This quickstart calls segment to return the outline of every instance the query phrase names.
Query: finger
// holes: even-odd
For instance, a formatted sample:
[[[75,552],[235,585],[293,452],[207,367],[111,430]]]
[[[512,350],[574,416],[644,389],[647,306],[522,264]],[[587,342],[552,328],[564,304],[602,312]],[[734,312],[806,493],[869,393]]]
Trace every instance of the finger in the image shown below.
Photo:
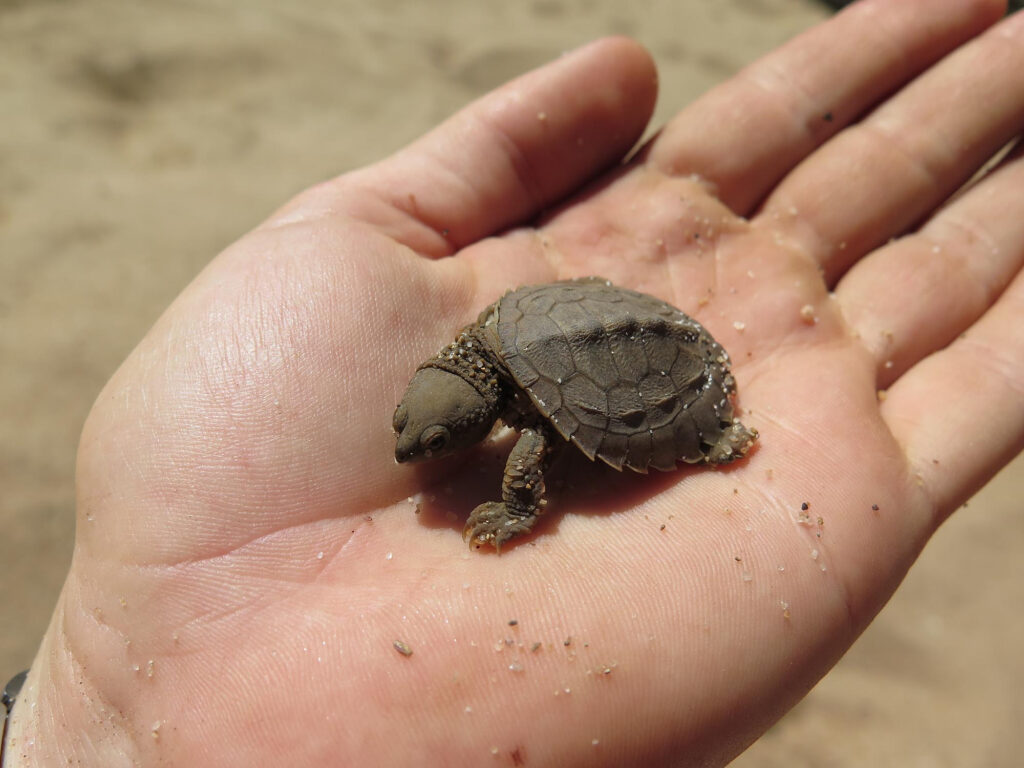
[[[678,175],[696,174],[714,185],[720,198],[737,213],[747,214],[787,172],[822,143],[872,105],[1000,18],[1006,4],[997,0],[910,0],[901,2],[862,0],[746,68],[736,77],[699,99],[668,124],[642,157],[658,167]]]
[[[767,200],[762,216],[792,241],[814,255],[825,268],[828,281],[834,281],[853,260],[918,222],[960,186],[1024,125],[1024,16],[1016,14],[943,60],[862,122],[838,135],[789,176]]]
[[[424,255],[447,256],[467,244],[529,219],[625,155],[639,139],[652,113],[657,91],[657,75],[651,57],[639,44],[624,38],[602,39],[505,85],[469,105],[421,139],[378,164],[323,184],[284,212],[282,219],[319,213],[340,214],[368,222]]]
[[[884,388],[920,359],[946,346],[990,307],[1024,264],[1024,147],[1020,148],[991,174],[939,212],[915,234],[889,244],[858,263],[837,285],[836,294],[845,318],[877,361],[879,387]]]
[[[970,330],[947,348],[923,360],[893,385],[882,404],[882,414],[904,451],[917,480],[937,509],[936,525],[977,490],[1002,466],[1024,448],[1024,312],[1024,273],[1019,273],[998,302]]]

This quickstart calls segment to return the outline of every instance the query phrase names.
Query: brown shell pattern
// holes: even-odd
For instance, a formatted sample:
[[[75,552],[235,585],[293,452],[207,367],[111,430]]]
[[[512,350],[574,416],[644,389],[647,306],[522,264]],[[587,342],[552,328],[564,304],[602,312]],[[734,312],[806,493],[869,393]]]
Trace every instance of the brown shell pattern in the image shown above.
[[[677,460],[700,463],[733,420],[730,396],[735,388],[726,352],[699,323],[661,299],[612,285],[599,277],[522,287],[508,293],[480,316],[499,356],[542,415],[549,419],[558,432],[591,459],[598,458],[619,470],[624,466],[643,473],[651,466],[663,470],[675,469]]]

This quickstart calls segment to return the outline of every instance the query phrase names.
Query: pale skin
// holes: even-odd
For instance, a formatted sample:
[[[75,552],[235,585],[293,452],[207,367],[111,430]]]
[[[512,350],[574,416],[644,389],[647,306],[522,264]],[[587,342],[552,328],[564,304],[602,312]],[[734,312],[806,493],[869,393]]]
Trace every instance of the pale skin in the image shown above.
[[[637,44],[619,38],[595,43],[486,95],[415,144],[378,164],[310,189],[215,259],[169,309],[102,391],[83,431],[78,466],[78,526],[74,561],[14,718],[9,765],[482,765],[704,765],[726,762],[792,706],[850,645],[891,594],[935,528],[1023,447],[1024,439],[1024,162],[1019,153],[945,208],[939,205],[1024,126],[1024,13],[1003,22],[997,1],[864,1],[766,57],[682,111],[625,168],[615,167],[643,133],[657,90],[652,60]],[[567,497],[522,541],[496,555],[466,551],[459,519],[415,514],[409,495],[431,492],[422,473],[393,461],[392,412],[414,368],[508,287],[589,274],[662,296],[703,323],[733,356],[742,418],[762,436],[750,456],[730,468],[615,478],[601,469],[577,482],[599,490]],[[437,467],[432,479],[460,489],[476,472],[450,461]]]

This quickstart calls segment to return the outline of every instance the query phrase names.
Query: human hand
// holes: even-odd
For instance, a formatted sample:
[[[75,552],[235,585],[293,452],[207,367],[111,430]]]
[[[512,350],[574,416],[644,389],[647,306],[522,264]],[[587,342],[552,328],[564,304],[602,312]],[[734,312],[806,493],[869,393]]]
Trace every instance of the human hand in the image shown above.
[[[216,259],[167,312],[102,393],[84,430],[79,457],[78,541],[69,578],[15,714],[13,764],[51,764],[72,756],[92,764],[325,765],[479,764],[495,746],[503,763],[611,765],[722,762],[739,751],[800,697],[843,652],[886,600],[938,523],[1022,447],[1024,419],[1020,394],[1024,160],[1014,159],[943,209],[938,207],[1024,124],[1022,18],[983,32],[1000,14],[995,2],[865,2],[770,55],[683,111],[628,165],[600,173],[628,152],[643,131],[654,101],[655,75],[646,53],[626,40],[602,41],[499,90],[383,163],[310,189]],[[700,320],[732,354],[743,420],[762,434],[750,458],[724,471],[688,470],[643,478],[573,465],[568,484],[531,540],[496,557],[466,552],[459,520],[414,513],[410,494],[437,494],[433,508],[466,511],[495,493],[470,498],[477,468],[445,463],[426,476],[392,461],[391,413],[415,366],[508,287],[587,274],[660,295]],[[397,638],[414,649],[407,659],[391,648]]]

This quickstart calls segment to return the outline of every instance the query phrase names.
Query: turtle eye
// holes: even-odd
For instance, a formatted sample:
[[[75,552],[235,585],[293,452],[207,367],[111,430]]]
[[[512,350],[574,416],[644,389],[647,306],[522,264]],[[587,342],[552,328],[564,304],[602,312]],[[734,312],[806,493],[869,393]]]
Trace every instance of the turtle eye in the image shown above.
[[[404,404],[400,404],[396,409],[393,416],[393,428],[395,432],[400,434],[404,429],[408,420],[408,414],[407,409]]]
[[[444,426],[435,425],[425,430],[421,436],[420,442],[423,448],[429,453],[440,451],[447,445],[449,438],[449,432]]]

